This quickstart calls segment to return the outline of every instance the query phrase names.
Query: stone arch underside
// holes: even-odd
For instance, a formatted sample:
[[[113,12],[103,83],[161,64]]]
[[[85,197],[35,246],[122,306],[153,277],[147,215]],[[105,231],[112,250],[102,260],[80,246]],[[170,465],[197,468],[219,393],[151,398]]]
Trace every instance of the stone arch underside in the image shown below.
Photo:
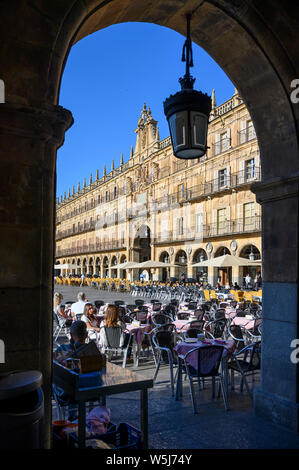
[[[281,423],[298,430],[298,386],[294,385],[298,378],[298,367],[289,362],[289,345],[277,356],[268,348],[272,333],[278,323],[284,326],[287,340],[297,338],[298,248],[298,107],[290,101],[290,84],[298,75],[298,6],[293,3],[270,0],[266,2],[221,0],[205,1],[199,9],[200,1],[160,0],[150,3],[145,0],[82,1],[62,0],[58,3],[47,0],[40,0],[37,7],[31,2],[1,5],[0,52],[0,70],[5,83],[6,103],[0,109],[0,156],[1,174],[12,175],[13,184],[9,183],[5,195],[0,195],[1,244],[2,259],[7,271],[1,287],[7,295],[8,305],[26,304],[35,314],[26,335],[18,322],[6,329],[5,316],[0,321],[0,329],[5,337],[7,362],[4,367],[8,370],[24,367],[40,369],[44,376],[46,408],[46,446],[49,441],[50,419],[51,344],[52,276],[54,253],[54,235],[55,171],[56,151],[63,143],[65,131],[72,125],[72,116],[70,112],[58,106],[61,77],[68,54],[73,44],[89,34],[116,23],[134,21],[155,23],[185,34],[185,13],[196,9],[192,22],[192,40],[201,46],[214,58],[238,89],[248,108],[255,126],[261,152],[262,182],[252,185],[258,201],[263,204],[263,213],[264,307],[270,313],[264,326],[263,365],[263,399],[271,404],[265,414]],[[273,289],[280,290],[280,299],[295,299],[290,303],[273,307],[267,300],[272,294]],[[288,214],[289,230],[282,231],[281,214]],[[275,361],[278,371],[284,371],[284,380],[274,374],[270,366]],[[289,312],[290,318],[277,322],[279,311]],[[12,259],[11,239],[18,239],[18,245],[14,246]],[[287,422],[283,410],[291,404]],[[15,194],[15,184],[22,188],[21,194]],[[16,321],[22,313],[13,308]],[[263,407],[258,394],[255,406]],[[281,406],[278,395],[286,401]],[[26,345],[22,343],[21,337],[26,337]],[[24,277],[24,264],[28,269]],[[8,307],[7,314],[13,317]],[[200,89],[200,79],[196,84]]]

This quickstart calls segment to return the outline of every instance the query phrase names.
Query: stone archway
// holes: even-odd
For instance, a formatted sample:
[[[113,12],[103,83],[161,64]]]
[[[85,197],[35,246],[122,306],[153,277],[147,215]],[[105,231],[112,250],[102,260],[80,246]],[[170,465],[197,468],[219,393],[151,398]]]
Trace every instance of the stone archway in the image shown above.
[[[214,275],[217,280],[217,281],[221,286],[225,286],[229,287],[232,283],[232,269],[231,267],[228,267],[224,268],[215,268],[216,273]],[[225,246],[221,246],[219,247],[218,247],[214,255],[215,258],[218,257],[222,256],[226,254],[231,254],[230,250],[226,247]]]
[[[206,267],[193,267],[192,270],[192,277],[196,279],[198,282],[202,283],[207,282],[208,278],[208,268]],[[206,252],[203,248],[199,248],[194,252],[192,262],[194,264],[199,263],[208,259],[207,253]]]
[[[57,148],[62,145],[65,131],[71,126],[73,120],[70,112],[58,106],[60,81],[69,50],[79,40],[100,29],[119,22],[135,21],[154,22],[185,34],[185,13],[195,9],[191,38],[212,56],[236,85],[248,108],[253,120],[261,150],[262,181],[251,186],[263,207],[263,305],[265,313],[263,331],[262,385],[255,395],[255,407],[258,412],[290,428],[298,430],[299,366],[289,360],[291,342],[298,334],[298,141],[299,107],[290,101],[291,84],[297,74],[299,57],[297,36],[298,22],[298,8],[275,0],[263,3],[225,0],[190,1],[160,0],[150,3],[145,0],[117,0],[105,2],[94,0],[76,2],[40,0],[35,8],[29,2],[16,5],[12,2],[2,6],[0,40],[5,45],[0,52],[0,68],[6,87],[6,103],[1,105],[0,116],[1,142],[0,151],[1,173],[7,181],[5,194],[1,194],[1,258],[6,271],[1,287],[7,298],[7,307],[0,326],[6,345],[6,363],[3,370],[23,368],[39,369],[43,372],[46,404],[47,442],[49,442],[51,361],[52,301],[52,275],[54,252],[55,161]],[[35,313],[35,319],[27,323],[26,333],[18,321],[24,303]],[[279,350],[271,346],[282,332],[284,341]],[[288,231],[282,223],[282,213],[288,222]],[[26,264],[27,268],[26,277],[22,271]],[[273,296],[280,300],[273,305]],[[22,189],[19,193],[15,191],[16,186]],[[274,371],[272,363],[279,365]],[[10,321],[7,327],[6,314]]]
[[[262,276],[261,264],[257,264],[256,261],[261,259],[261,254],[259,249],[253,244],[249,244],[244,246],[240,251],[239,256],[253,261],[252,265],[243,267],[242,272],[242,279],[243,281],[248,273],[252,280],[252,287],[257,287],[258,282],[261,283],[260,279]]]
[[[112,256],[111,261],[111,276],[112,278],[116,278],[117,276],[117,269],[114,268],[114,266],[118,264],[117,261],[117,256],[113,255],[115,256]]]
[[[183,278],[187,279],[187,265],[188,259],[186,251],[183,250],[183,249],[179,249],[181,250],[178,250],[175,256],[175,263],[177,266],[175,269],[175,276],[180,282]]]
[[[161,278],[162,282],[166,282],[170,277],[170,269],[169,267],[161,268],[159,270],[161,273]],[[164,251],[160,253],[159,257],[159,261],[166,263],[169,263],[170,261],[170,256],[168,252],[166,251]]]
[[[138,229],[136,233],[134,238],[133,249],[133,261],[140,262],[148,261],[151,257],[151,231],[148,225],[142,224]]]

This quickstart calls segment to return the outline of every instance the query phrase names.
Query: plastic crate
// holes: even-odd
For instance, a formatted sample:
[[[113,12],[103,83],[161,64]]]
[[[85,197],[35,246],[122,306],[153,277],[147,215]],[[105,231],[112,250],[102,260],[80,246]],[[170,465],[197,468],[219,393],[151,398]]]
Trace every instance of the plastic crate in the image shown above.
[[[108,444],[112,444],[114,446],[113,450],[128,448],[133,449],[137,449],[141,448],[141,432],[134,427],[127,423],[120,423],[118,427],[115,426],[110,428],[105,434],[94,434],[91,436],[86,438],[86,442],[90,439],[99,439]],[[78,438],[77,435],[71,435],[75,442],[75,447],[78,442]]]

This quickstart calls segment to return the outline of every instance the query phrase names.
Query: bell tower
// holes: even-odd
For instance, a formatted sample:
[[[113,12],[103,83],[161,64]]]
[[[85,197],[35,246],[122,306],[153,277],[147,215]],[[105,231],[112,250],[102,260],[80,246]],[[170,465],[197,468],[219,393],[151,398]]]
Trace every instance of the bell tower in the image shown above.
[[[135,132],[137,135],[134,157],[138,155],[143,159],[152,153],[154,145],[159,141],[159,133],[157,123],[158,122],[153,119],[150,108],[146,108],[146,103],[144,103],[137,126]]]

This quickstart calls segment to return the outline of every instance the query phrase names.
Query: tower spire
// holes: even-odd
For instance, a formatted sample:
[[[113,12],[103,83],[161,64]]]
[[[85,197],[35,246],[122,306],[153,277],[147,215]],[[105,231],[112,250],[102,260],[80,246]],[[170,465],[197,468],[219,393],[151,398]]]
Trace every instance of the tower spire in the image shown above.
[[[212,92],[212,99],[211,97],[212,101],[212,110],[215,110],[216,106],[216,100],[215,93],[215,89],[213,89]]]
[[[123,158],[123,153],[121,153],[120,164],[121,165],[123,165],[124,161]]]

